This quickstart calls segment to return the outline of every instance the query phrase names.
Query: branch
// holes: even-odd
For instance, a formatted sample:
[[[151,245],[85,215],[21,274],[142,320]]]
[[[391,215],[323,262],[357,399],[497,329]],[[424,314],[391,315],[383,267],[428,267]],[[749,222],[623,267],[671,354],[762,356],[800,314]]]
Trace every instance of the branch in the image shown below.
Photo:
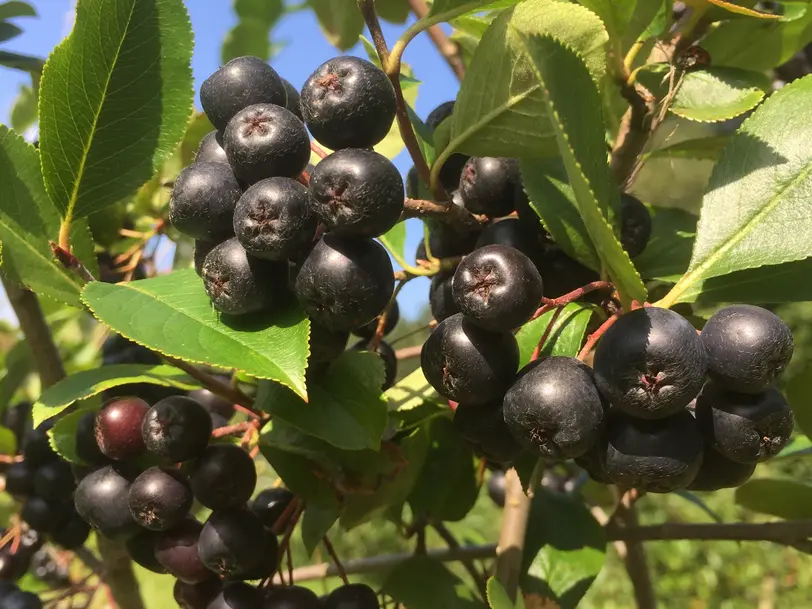
[[[216,394],[230,401],[236,405],[240,405],[248,409],[252,409],[254,404],[254,400],[238,389],[230,385],[219,380],[213,376],[208,374],[197,367],[185,361],[164,355],[162,356],[172,365],[186,372],[188,375],[197,380],[207,389]]]
[[[812,537],[812,520],[799,520],[762,523],[665,523],[657,525],[637,526],[625,528],[613,525],[606,528],[607,538],[612,540],[635,541],[679,540],[720,540],[743,541],[769,541],[789,545]]]
[[[629,102],[630,106],[622,120],[612,153],[611,162],[611,169],[616,181],[620,186],[622,190],[626,189],[633,179],[639,168],[638,160],[646,146],[653,130],[656,111],[656,99],[642,87],[624,83],[620,84],[622,96]]]
[[[642,609],[655,609],[657,605],[656,595],[654,590],[645,549],[640,540],[630,540],[625,540],[626,555],[623,559],[632,584],[637,608]],[[620,504],[610,520],[610,525],[615,526],[619,529],[637,527],[638,520],[634,503],[638,496],[626,493],[622,499]]]
[[[415,345],[417,346],[407,347],[396,350],[395,355],[398,360],[409,359],[419,357],[422,351],[422,345]]]
[[[19,286],[2,274],[2,282],[11,305],[18,319],[20,328],[35,360],[43,389],[51,386],[66,376],[63,363],[46,321],[41,307],[36,295],[27,289]]]
[[[434,25],[429,27],[427,32],[438,51],[446,61],[459,80],[462,80],[465,74],[465,67],[459,52],[459,46],[450,40],[442,29],[440,25]],[[420,20],[425,18],[428,14],[429,10],[427,3],[423,0],[409,0],[409,4],[416,17]]]
[[[108,587],[119,609],[145,609],[140,593],[139,585],[134,575],[131,561],[122,543],[109,540],[99,534],[98,539],[98,549],[105,570],[103,580]]]
[[[530,507],[530,499],[525,493],[520,479],[515,469],[511,469],[506,472],[506,496],[499,542],[497,550],[496,577],[504,587],[511,600],[515,602],[520,578],[526,530]]]
[[[450,202],[444,204],[426,200],[407,198],[404,203],[403,219],[431,217],[453,225],[467,231],[478,230],[488,222],[488,217],[472,214],[462,206]]]

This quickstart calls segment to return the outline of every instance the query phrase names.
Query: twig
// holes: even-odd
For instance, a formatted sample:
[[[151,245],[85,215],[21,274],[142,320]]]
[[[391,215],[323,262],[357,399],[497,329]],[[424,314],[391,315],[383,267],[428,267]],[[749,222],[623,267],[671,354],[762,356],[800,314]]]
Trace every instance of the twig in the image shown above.
[[[609,290],[614,291],[614,286],[611,282],[601,281],[596,281],[585,285],[561,296],[553,299],[542,298],[542,304],[551,307],[557,307],[564,306],[581,298],[588,293],[598,290]]]
[[[415,345],[417,346],[407,347],[396,350],[395,355],[398,360],[408,359],[416,357],[419,357],[422,351],[422,345]]]
[[[326,550],[335,565],[338,572],[344,584],[348,586],[349,581],[347,573],[327,535],[325,535],[322,540]],[[293,576],[291,575],[291,583],[293,580]]]
[[[310,145],[311,150],[320,158],[323,159],[327,157],[328,153],[324,150],[315,142],[311,140]]]
[[[606,528],[607,538],[628,541],[689,540],[769,541],[789,545],[812,537],[812,520],[797,520],[760,523],[666,523],[656,525],[622,527],[611,525]]]
[[[211,436],[213,438],[218,438],[236,433],[242,433],[249,432],[256,427],[252,422],[241,422],[238,423],[218,428],[213,430]]]
[[[245,408],[251,409],[254,404],[253,400],[237,388],[233,387],[229,384],[225,383],[210,375],[193,365],[185,361],[164,355],[163,357],[172,365],[182,370],[192,377],[199,381],[205,388],[235,404],[241,405]],[[254,415],[262,417],[258,413],[253,413]]]
[[[79,259],[68,250],[62,247],[54,241],[50,241],[49,244],[54,255],[63,267],[71,271],[86,282],[90,282],[95,281],[95,278]]]
[[[539,356],[543,348],[543,347],[551,333],[553,328],[563,309],[560,307],[556,307],[550,320],[544,332],[540,338],[531,356],[530,361],[535,361]]]
[[[655,127],[654,123],[656,115],[656,99],[640,85],[635,84],[629,85],[624,82],[620,84],[622,96],[629,102],[630,106],[622,119],[611,157],[611,169],[617,183],[625,190],[631,182],[639,169],[638,161],[649,140],[650,135]]]
[[[524,546],[525,536],[530,506],[530,500],[523,490],[521,481],[515,469],[511,469],[506,472],[506,496],[497,554],[496,569],[496,576],[505,589],[511,600],[515,601],[519,583]]]
[[[461,563],[471,576],[483,599],[487,599],[486,586],[486,582],[482,575],[478,570],[473,560],[463,559]],[[459,549],[461,546],[454,536],[442,522],[437,521],[432,524],[433,528],[446,543],[450,549]]]
[[[442,204],[427,200],[406,198],[404,205],[403,219],[413,218],[417,217],[422,218],[429,217],[437,219],[468,231],[478,230],[488,222],[488,217],[472,214],[462,206],[451,203]]]
[[[458,79],[462,80],[465,74],[465,67],[460,54],[458,45],[448,38],[440,25],[434,25],[429,27],[427,32],[438,51],[443,57]],[[409,0],[409,4],[417,19],[424,19],[430,10],[425,0]]]
[[[638,609],[655,609],[657,605],[656,596],[653,585],[645,549],[640,540],[624,539],[626,552],[623,558],[633,587],[636,603]],[[638,526],[638,521],[635,504],[641,495],[634,489],[630,489],[622,495],[615,512],[612,516],[607,526],[621,530]]]

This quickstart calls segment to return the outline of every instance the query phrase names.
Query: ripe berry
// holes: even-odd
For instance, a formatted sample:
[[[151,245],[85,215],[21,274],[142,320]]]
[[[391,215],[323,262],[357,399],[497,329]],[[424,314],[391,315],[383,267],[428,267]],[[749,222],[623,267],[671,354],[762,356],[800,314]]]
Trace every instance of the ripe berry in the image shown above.
[[[397,357],[394,351],[390,345],[384,341],[380,341],[375,351],[382,359],[384,366],[384,379],[381,390],[385,391],[394,385],[397,375]],[[368,340],[361,340],[352,347],[353,350],[362,351],[368,351]]]
[[[23,446],[23,451],[25,456],[25,460],[33,467],[37,467],[49,461],[58,458],[50,444],[47,433],[53,426],[55,421],[52,419],[44,422],[34,429],[29,431],[26,435]]]
[[[94,429],[97,443],[102,453],[111,459],[120,460],[132,459],[140,455],[145,450],[144,441],[141,435],[141,426],[145,416],[150,407],[144,400],[134,397],[125,397],[111,399],[103,406],[96,415]]]
[[[202,406],[207,412],[217,414],[229,420],[234,414],[234,406],[231,401],[205,388],[200,388],[188,392],[187,396]],[[231,380],[228,376],[217,375],[217,379],[226,384],[230,384]]]
[[[106,463],[110,460],[102,453],[96,440],[95,431],[95,425],[96,413],[91,411],[81,416],[77,424],[75,443],[76,453],[82,461],[88,464],[97,464],[101,465]]]
[[[591,448],[584,454],[574,459],[575,463],[585,470],[590,478],[602,484],[611,484],[612,482],[607,473],[604,464],[605,452],[605,448],[599,444]]]
[[[184,474],[176,470],[159,467],[152,467],[140,474],[133,482],[129,491],[129,505],[133,516],[138,524],[148,529],[159,531],[166,530],[181,522],[188,514],[194,499],[189,481]]]
[[[452,291],[453,285],[453,273],[441,273],[432,277],[429,294],[430,307],[432,315],[436,321],[440,322],[460,312],[460,308],[454,299]]]
[[[307,126],[314,138],[324,145],[334,150],[346,148],[370,148],[380,142],[390,130],[396,111],[395,92],[386,74],[371,62],[355,57],[343,56],[331,59],[317,68],[303,86],[300,105]]]
[[[78,485],[74,495],[74,499],[76,510],[83,519],[106,536],[112,538],[121,538],[129,536],[138,530],[137,524],[131,514],[128,504],[128,495],[131,482],[121,471],[113,466],[105,466],[86,476]]]
[[[789,441],[794,425],[793,413],[781,393],[771,388],[759,394],[748,394],[731,392],[711,380],[703,389],[696,402],[696,417],[703,435],[714,448],[727,458],[740,463],[752,463],[764,461],[778,454]]]
[[[793,354],[794,343],[791,331],[780,318],[768,310],[750,305],[734,305],[723,308],[711,317],[702,330],[701,339],[708,354],[708,374],[715,381],[730,390],[745,393],[760,393],[774,383],[784,371]]]
[[[383,335],[385,336],[391,333],[394,329],[399,321],[400,317],[398,302],[394,301],[387,314]],[[371,339],[377,330],[379,316],[370,322],[352,331],[354,335],[367,339]]]
[[[198,541],[203,527],[200,523],[192,518],[187,518],[177,526],[163,533],[156,539],[154,553],[157,560],[169,573],[185,583],[192,584],[201,583],[211,578],[211,572],[201,561],[198,551]]]
[[[232,217],[237,203],[242,194],[241,188],[230,166],[217,162],[203,162],[193,164],[183,170],[176,179],[169,205],[169,217],[171,224],[180,232],[197,240],[219,241],[233,234]]]
[[[198,541],[198,550],[201,560],[209,569],[222,576],[238,576],[243,573],[249,572],[261,563],[267,550],[268,537],[272,538],[276,546],[276,538],[265,531],[259,518],[249,511],[242,509],[229,509],[213,512],[204,526]]]
[[[659,418],[679,412],[698,394],[704,381],[707,368],[707,358],[703,344],[695,330],[687,320],[675,312],[663,308],[649,307],[635,310],[624,315],[608,330],[599,343],[594,358],[595,375],[599,388],[615,408],[640,418]]]
[[[264,579],[270,576],[277,571],[278,566],[279,544],[275,535],[268,531],[264,540],[264,550],[260,562],[250,569],[236,574],[233,578],[244,580],[255,580]]]
[[[28,571],[31,561],[31,555],[27,553],[18,551],[12,554],[10,544],[0,549],[0,581],[7,582],[15,581],[21,578]]]
[[[253,185],[244,193],[235,210],[233,224],[236,237],[249,255],[269,260],[284,260],[295,257],[307,250],[315,235],[318,224],[318,217],[311,212],[310,194],[307,188],[295,180],[283,177],[276,177],[263,180]]]
[[[300,102],[300,93],[287,79],[281,78],[285,87],[287,95],[287,100],[284,107],[298,117],[300,121],[305,122],[301,111]]]
[[[490,461],[498,463],[510,463],[522,452],[523,448],[514,437],[504,420],[502,399],[497,399],[486,404],[471,405],[467,404],[459,404],[455,411],[453,424],[463,438],[471,444]]]
[[[168,572],[157,559],[155,555],[156,542],[161,538],[161,534],[155,531],[141,530],[125,542],[126,549],[128,554],[132,560],[144,568],[155,573],[163,574]]]
[[[513,381],[519,362],[518,346],[512,334],[491,332],[474,325],[459,313],[442,322],[436,327],[424,345],[421,354],[421,366],[428,381],[441,395],[459,403],[482,404],[501,397]]]
[[[465,255],[473,251],[481,232],[477,230],[468,230],[460,232],[456,228],[446,224],[436,224],[430,229],[429,238],[429,247],[434,258],[445,258]],[[423,252],[424,256],[417,256],[425,258],[425,249]]]
[[[41,600],[34,593],[26,591],[16,590],[3,599],[3,609],[42,609],[43,605]]]
[[[185,583],[180,580],[176,580],[173,589],[173,597],[175,601],[181,609],[208,609],[209,603],[220,593],[222,586],[220,579],[213,575],[212,577],[198,584],[189,584]]]
[[[476,243],[476,248],[481,248],[488,245],[499,245],[513,247],[532,260],[538,268],[544,253],[544,248],[541,238],[538,233],[530,228],[518,218],[510,217],[494,222],[483,230]]]
[[[506,477],[504,471],[494,471],[489,478],[487,486],[487,492],[492,501],[499,507],[504,507],[506,496]]]
[[[83,546],[89,536],[91,529],[90,525],[86,522],[74,511],[70,516],[69,520],[51,532],[51,541],[66,550],[73,550]]]
[[[520,371],[518,378],[505,395],[503,410],[505,422],[519,442],[529,449],[536,450],[543,458],[561,461],[582,455],[597,442],[603,427],[605,406],[596,386],[591,369],[574,358],[554,356],[532,362]]]
[[[311,199],[314,213],[319,216],[329,230],[342,235],[356,235],[364,237],[377,237],[387,232],[397,223],[403,210],[404,198],[404,185],[398,170],[387,158],[371,150],[347,149],[337,151],[319,162],[312,174],[310,182]]]
[[[329,362],[337,358],[344,352],[349,336],[349,332],[345,331],[336,331],[330,330],[316,323],[311,322],[310,329],[310,361],[315,362]]]
[[[623,248],[632,259],[644,251],[651,235],[652,227],[651,215],[646,206],[638,198],[626,193],[621,194],[621,233],[620,240]]]
[[[250,105],[262,103],[285,105],[287,98],[284,82],[272,67],[257,57],[247,56],[233,59],[210,76],[201,86],[200,95],[201,104],[207,116],[217,129],[222,131],[234,115]]]
[[[282,107],[271,104],[257,104],[248,107],[236,114],[228,124],[223,135],[224,148],[230,164],[236,176],[250,185],[269,177],[296,177],[305,169],[310,157],[310,142],[304,125],[294,114]]]
[[[541,304],[542,292],[542,279],[533,262],[519,250],[503,245],[490,245],[476,250],[462,261],[455,272],[452,285],[453,296],[461,311],[471,322],[491,331],[508,331],[519,327],[529,320]]]
[[[350,331],[369,322],[381,313],[390,299],[394,288],[394,277],[392,265],[388,255],[381,245],[370,239],[350,238],[328,233],[315,246],[303,264],[296,279],[295,289],[297,298],[309,316],[316,322],[332,330],[343,330]]]
[[[211,437],[212,425],[210,416],[200,404],[191,398],[180,396],[173,396],[157,402],[145,416],[141,429],[143,440],[149,451],[172,462],[181,462],[196,458],[205,450]]]
[[[538,267],[543,280],[545,295],[549,298],[557,298],[585,285],[599,280],[600,276],[593,270],[583,265],[566,254],[557,245],[547,248]]]
[[[58,502],[70,497],[76,486],[71,469],[70,464],[63,460],[59,459],[50,462],[37,469],[34,478],[34,491],[36,495],[50,502]]]
[[[195,240],[194,245],[193,263],[196,273],[200,276],[202,276],[202,267],[206,257],[221,241],[211,241]]]
[[[451,100],[442,103],[432,110],[427,117],[425,121],[426,126],[428,127],[430,131],[434,132],[441,123],[452,115],[455,105],[455,101]]]
[[[291,491],[283,487],[263,489],[253,500],[250,505],[250,509],[260,520],[265,528],[272,529],[291,503],[295,497]]]
[[[226,585],[214,599],[210,603],[207,609],[260,609],[262,602],[261,593],[254,587],[242,582],[234,582]]]
[[[460,193],[467,209],[473,213],[497,217],[507,216],[514,211],[515,190],[520,183],[518,159],[513,159],[493,157],[473,157],[468,160],[463,169],[459,185]]]
[[[291,585],[293,586],[275,587],[267,590],[263,602],[262,609],[324,609],[324,607],[315,593],[308,589],[299,586]]]
[[[725,488],[734,488],[742,485],[753,475],[757,463],[743,464],[729,459],[707,444],[704,450],[703,460],[699,471],[693,481],[687,486],[687,490],[702,491],[713,491]]]
[[[254,463],[248,453],[238,446],[230,444],[216,444],[208,447],[194,464],[190,477],[193,492],[199,502],[213,510],[221,510],[241,506],[246,503],[253,493],[257,479]]]
[[[36,470],[32,464],[26,460],[11,464],[6,471],[5,486],[5,491],[11,495],[18,498],[24,498],[34,493],[34,478]]]
[[[202,138],[195,157],[195,163],[210,162],[228,164],[228,160],[224,151],[222,141],[222,134],[218,131],[212,131]]]
[[[440,170],[439,176],[439,180],[441,184],[446,191],[451,192],[458,188],[463,168],[470,157],[463,154],[453,153],[446,161]],[[449,101],[441,104],[432,111],[427,117],[425,123],[429,130],[433,133],[441,123],[451,116],[455,105],[455,101]]]
[[[47,533],[53,530],[64,522],[65,518],[63,513],[64,507],[61,503],[54,502],[50,502],[40,497],[32,496],[27,499],[20,514],[21,518],[33,529]]]
[[[666,493],[686,487],[695,477],[701,465],[703,453],[703,441],[695,420],[684,408],[669,417],[652,420],[634,418],[616,411],[609,415],[604,450],[604,465],[609,478],[619,486],[657,493]]]
[[[359,583],[354,584],[347,584],[333,590],[328,596],[324,605],[325,609],[380,609],[380,605],[376,594],[369,586]]]
[[[244,315],[261,311],[267,309],[280,300],[279,286],[284,285],[284,278],[287,272],[287,263],[262,260],[249,256],[236,238],[232,238],[218,245],[206,256],[201,272],[205,289],[213,304],[220,312],[230,315]]]

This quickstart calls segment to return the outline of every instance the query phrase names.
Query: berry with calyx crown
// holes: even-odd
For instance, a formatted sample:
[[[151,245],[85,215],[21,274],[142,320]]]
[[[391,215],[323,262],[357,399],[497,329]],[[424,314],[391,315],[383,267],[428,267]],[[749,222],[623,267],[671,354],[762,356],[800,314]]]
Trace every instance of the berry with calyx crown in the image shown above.
[[[191,165],[182,171],[176,179],[169,205],[169,220],[176,230],[194,239],[218,242],[233,234],[232,219],[235,208],[242,194],[242,190],[230,166],[219,162],[199,162]]]

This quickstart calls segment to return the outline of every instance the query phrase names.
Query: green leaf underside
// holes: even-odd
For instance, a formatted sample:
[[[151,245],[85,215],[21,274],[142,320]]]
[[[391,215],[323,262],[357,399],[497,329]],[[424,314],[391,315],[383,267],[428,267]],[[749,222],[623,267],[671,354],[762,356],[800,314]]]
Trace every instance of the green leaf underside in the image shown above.
[[[647,292],[629,257],[622,248],[610,224],[613,210],[619,210],[619,195],[613,184],[606,158],[604,132],[599,94],[586,66],[575,50],[549,36],[537,36],[530,38],[523,38],[539,82],[542,83],[543,107],[548,114],[581,216],[605,268],[623,300],[645,302]]]
[[[74,402],[94,396],[114,387],[138,383],[145,383],[188,390],[198,387],[199,383],[175,367],[167,365],[116,364],[104,366],[72,374],[44,391],[33,407],[33,423],[35,427],[63,411]]]
[[[601,18],[613,39],[622,36],[632,17],[634,9],[636,8],[636,1],[604,0],[579,0],[579,3],[587,8],[596,14]]]
[[[307,403],[288,389],[276,383],[266,383],[256,406],[302,431],[344,450],[378,449],[387,421],[386,401],[380,389],[384,379],[383,362],[378,354],[361,352],[346,352],[331,364],[324,377],[309,385]]]
[[[63,217],[69,219],[86,216],[129,195],[149,179],[171,153],[182,137],[192,109],[192,75],[190,66],[193,42],[191,24],[182,0],[79,0],[74,30],[51,54],[43,72],[39,105],[42,166],[47,190]]]
[[[481,156],[529,157],[555,154],[555,135],[544,107],[541,87],[519,38],[520,36],[546,33],[557,36],[578,50],[584,58],[594,79],[599,82],[605,71],[605,44],[608,37],[600,19],[585,8],[555,0],[528,0],[500,15],[486,31],[474,55],[458,95],[454,113],[450,149]]]
[[[379,239],[384,246],[395,256],[405,260],[405,252],[404,254],[407,229],[405,222],[399,222],[385,234],[379,237]]]
[[[79,280],[56,263],[48,243],[48,239],[56,239],[59,231],[60,219],[45,190],[39,165],[39,156],[36,150],[15,133],[0,124],[0,184],[4,185],[0,199],[0,241],[3,245],[2,253],[3,265],[10,277],[37,292],[73,306],[80,306],[79,294],[80,290]]]
[[[38,12],[27,2],[12,0],[1,4],[0,5],[0,20],[4,20],[19,17],[36,17]]]
[[[507,8],[516,4],[522,0],[437,0],[431,4],[428,16],[432,22],[436,22],[447,21],[454,18],[468,14],[475,13],[489,9],[500,9]]]
[[[82,299],[98,319],[124,336],[163,354],[192,362],[203,363],[228,369],[236,369],[258,378],[275,380],[291,388],[301,397],[307,397],[304,375],[308,353],[309,320],[298,306],[290,306],[258,316],[228,321],[213,308],[200,279],[191,268],[150,279],[115,285],[92,282],[84,288]]]
[[[577,355],[580,349],[587,326],[592,314],[592,308],[582,303],[570,303],[563,308],[540,352],[540,356],[564,356],[573,357]],[[538,318],[525,324],[516,335],[520,353],[520,367],[529,363],[532,354],[554,315],[554,311],[549,311]]]
[[[678,281],[689,265],[696,229],[697,218],[692,214],[678,209],[660,208],[649,208],[652,218],[652,232],[645,251],[634,259],[635,266],[644,278],[673,282]]]
[[[0,426],[0,454],[5,455],[15,455],[17,448],[16,436],[12,430],[6,427]]]
[[[83,409],[68,414],[58,420],[54,425],[52,429],[48,431],[49,442],[56,453],[68,462],[75,463],[83,463],[76,451],[76,433],[79,421],[87,412],[92,411],[92,409]]]
[[[442,563],[426,556],[415,556],[391,570],[383,584],[383,592],[410,609],[436,609],[440,608],[469,609],[481,607],[481,603],[474,603],[463,582]]]
[[[255,56],[267,61],[271,58],[273,48],[269,38],[272,27],[281,17],[284,13],[284,6],[282,0],[239,0],[234,3],[234,9],[239,21],[226,36],[221,49],[221,62],[224,64],[234,58],[248,55]]]
[[[487,599],[491,609],[513,609],[514,605],[511,601],[501,583],[494,577],[490,577],[487,581]]]
[[[785,386],[784,391],[785,396],[793,411],[796,426],[808,436],[812,436],[812,408],[809,407],[809,396],[812,395],[812,365],[806,365],[799,374],[793,376]]]
[[[748,481],[742,486],[736,489],[735,498],[737,504],[751,510],[789,520],[812,518],[812,486],[788,480],[768,479],[757,479]]]
[[[812,134],[812,77],[807,77],[792,83],[769,98],[742,126],[726,147],[714,169],[703,203],[690,268],[665,300],[676,303],[690,289],[695,291],[701,282],[738,271],[806,259],[812,255],[812,242],[808,237],[812,229],[812,217],[808,212],[808,201],[812,186],[812,148],[808,145]]]
[[[318,506],[307,506],[302,518],[301,532],[302,540],[309,557],[312,556],[316,548],[338,519],[340,514],[340,510],[336,508],[322,508]]]
[[[0,50],[0,65],[19,70],[29,72],[33,72],[42,71],[45,62],[39,58]]]
[[[364,27],[363,17],[358,9],[355,0],[309,0],[308,3],[316,15],[320,26],[328,41],[342,51],[348,50],[358,42],[358,37],[362,34]]]

